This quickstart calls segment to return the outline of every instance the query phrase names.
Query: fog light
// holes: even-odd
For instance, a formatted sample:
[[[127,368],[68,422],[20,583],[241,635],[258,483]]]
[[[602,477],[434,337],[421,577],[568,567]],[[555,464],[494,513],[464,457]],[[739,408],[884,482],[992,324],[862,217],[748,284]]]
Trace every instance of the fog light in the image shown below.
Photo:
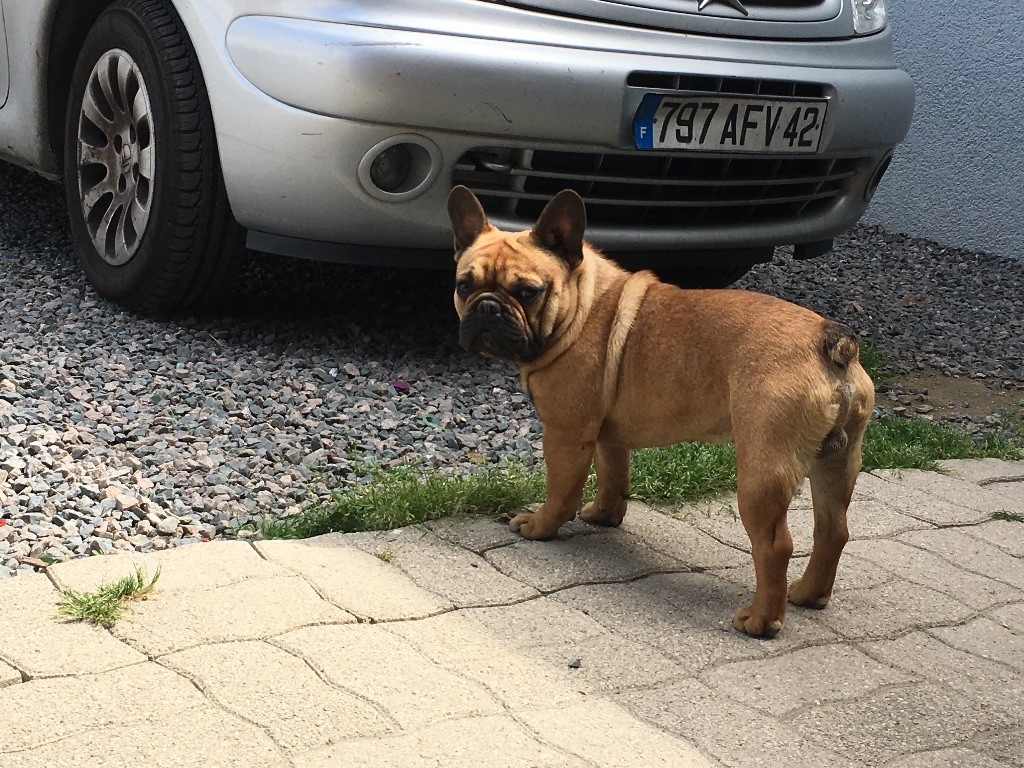
[[[358,165],[358,177],[363,190],[373,198],[390,203],[405,202],[413,199],[424,193],[440,175],[442,155],[435,143],[426,137],[414,134],[402,134],[384,139],[366,151]]]
[[[859,35],[869,34],[879,31],[885,27],[887,22],[887,12],[885,0],[853,0],[854,14],[854,25],[855,33]]]
[[[412,158],[406,144],[397,144],[383,150],[373,161],[370,168],[370,177],[374,185],[386,192],[396,192],[403,186],[408,177],[412,162]]]

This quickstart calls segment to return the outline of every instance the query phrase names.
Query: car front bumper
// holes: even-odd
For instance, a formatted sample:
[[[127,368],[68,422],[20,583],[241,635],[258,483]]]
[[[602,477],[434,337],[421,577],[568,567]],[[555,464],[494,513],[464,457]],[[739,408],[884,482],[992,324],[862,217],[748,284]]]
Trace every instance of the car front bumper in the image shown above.
[[[867,38],[825,42],[725,39],[637,29],[542,14],[474,0],[386,3],[356,0],[316,19],[244,14],[230,22],[222,49],[209,52],[203,64],[214,110],[225,179],[234,213],[242,225],[259,232],[320,242],[421,249],[444,249],[451,243],[445,209],[455,166],[468,151],[484,147],[600,153],[634,153],[632,119],[646,89],[626,86],[630,72],[676,73],[823,84],[830,104],[819,152],[821,158],[856,158],[862,171],[829,210],[787,221],[638,229],[592,222],[587,236],[608,250],[670,251],[743,248],[824,240],[848,229],[863,213],[868,176],[908,132],[913,108],[913,88],[908,76],[893,64],[887,32]],[[436,167],[432,183],[413,196],[389,201],[368,193],[357,172],[372,148],[394,136],[414,136],[431,147]],[[527,222],[496,215],[495,224],[524,227]],[[397,4],[405,14],[381,10]]]

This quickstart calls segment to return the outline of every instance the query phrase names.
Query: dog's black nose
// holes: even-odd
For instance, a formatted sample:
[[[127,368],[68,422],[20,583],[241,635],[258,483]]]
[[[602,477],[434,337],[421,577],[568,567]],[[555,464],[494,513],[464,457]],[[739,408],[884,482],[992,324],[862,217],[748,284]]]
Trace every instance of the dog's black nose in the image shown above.
[[[496,299],[488,298],[481,298],[474,307],[474,311],[484,316],[497,316],[501,314],[501,305]]]

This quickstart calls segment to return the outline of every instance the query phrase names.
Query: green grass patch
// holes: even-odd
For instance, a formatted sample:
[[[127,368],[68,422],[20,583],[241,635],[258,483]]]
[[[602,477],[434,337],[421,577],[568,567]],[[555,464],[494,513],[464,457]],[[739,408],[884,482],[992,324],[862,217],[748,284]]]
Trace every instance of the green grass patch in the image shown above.
[[[299,515],[283,520],[265,520],[256,526],[265,538],[305,538],[329,532],[352,532],[389,529],[423,522],[445,516],[465,514],[501,514],[544,499],[544,475],[517,466],[502,470],[485,469],[466,476],[444,477],[422,469],[404,467],[390,470],[374,470],[366,483],[334,492],[331,501],[308,505]]]
[[[331,532],[354,532],[397,528],[447,516],[469,514],[499,515],[544,500],[545,486],[544,472],[517,466],[506,469],[484,468],[465,476],[447,477],[422,468],[370,469],[367,482],[337,490],[330,501],[310,504],[297,516],[280,520],[267,519],[254,525],[264,538],[306,538]],[[659,504],[680,504],[705,500],[736,489],[735,451],[730,444],[687,443],[665,448],[635,451],[632,460],[632,496]],[[1024,457],[1019,448],[992,435],[979,442],[970,436],[935,423],[888,417],[872,421],[864,442],[864,469],[899,468],[936,469],[938,460],[991,457],[1014,460]],[[583,495],[592,499],[596,484],[592,475]],[[385,563],[391,553],[377,554]]]
[[[869,341],[861,342],[860,348],[859,359],[862,366],[873,380],[877,383],[884,381],[893,375],[886,367],[886,362],[883,356],[874,344]]]
[[[141,599],[152,592],[160,575],[159,567],[151,580],[147,581],[147,577],[144,571],[137,567],[133,573],[115,582],[104,584],[92,592],[80,592],[70,589],[60,589],[61,599],[56,612],[60,615],[100,625],[109,628],[120,618],[126,605],[131,601]]]
[[[992,518],[996,520],[1011,522],[1024,523],[1024,515],[1008,510],[998,510],[992,514]]]
[[[863,450],[863,462],[865,470],[889,468],[914,468],[928,470],[937,470],[937,462],[944,459],[993,458],[1016,460],[1024,457],[1020,448],[994,435],[987,436],[979,442],[969,435],[932,422],[910,420],[894,417],[884,417],[875,420],[870,424],[865,438]]]
[[[634,452],[632,464],[632,495],[648,501],[678,503],[698,501],[736,489],[736,468],[734,447],[730,444],[684,443],[659,449],[648,449]]]

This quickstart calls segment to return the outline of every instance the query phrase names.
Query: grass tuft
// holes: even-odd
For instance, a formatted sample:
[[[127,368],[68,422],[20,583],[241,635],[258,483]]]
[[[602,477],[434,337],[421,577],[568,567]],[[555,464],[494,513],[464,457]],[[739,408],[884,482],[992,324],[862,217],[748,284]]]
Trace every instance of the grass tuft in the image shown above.
[[[993,519],[1002,521],[1024,523],[1024,515],[1008,510],[997,510],[992,515]]]
[[[159,567],[149,582],[144,571],[136,567],[134,573],[112,583],[105,583],[92,592],[80,592],[70,589],[60,589],[61,600],[57,610],[58,614],[78,620],[83,620],[109,628],[120,618],[128,602],[144,598],[153,590],[160,575]]]
[[[734,447],[730,444],[684,443],[663,448],[637,451],[633,454],[632,469],[632,495],[653,502],[693,502],[720,495],[736,488],[736,468]]]

